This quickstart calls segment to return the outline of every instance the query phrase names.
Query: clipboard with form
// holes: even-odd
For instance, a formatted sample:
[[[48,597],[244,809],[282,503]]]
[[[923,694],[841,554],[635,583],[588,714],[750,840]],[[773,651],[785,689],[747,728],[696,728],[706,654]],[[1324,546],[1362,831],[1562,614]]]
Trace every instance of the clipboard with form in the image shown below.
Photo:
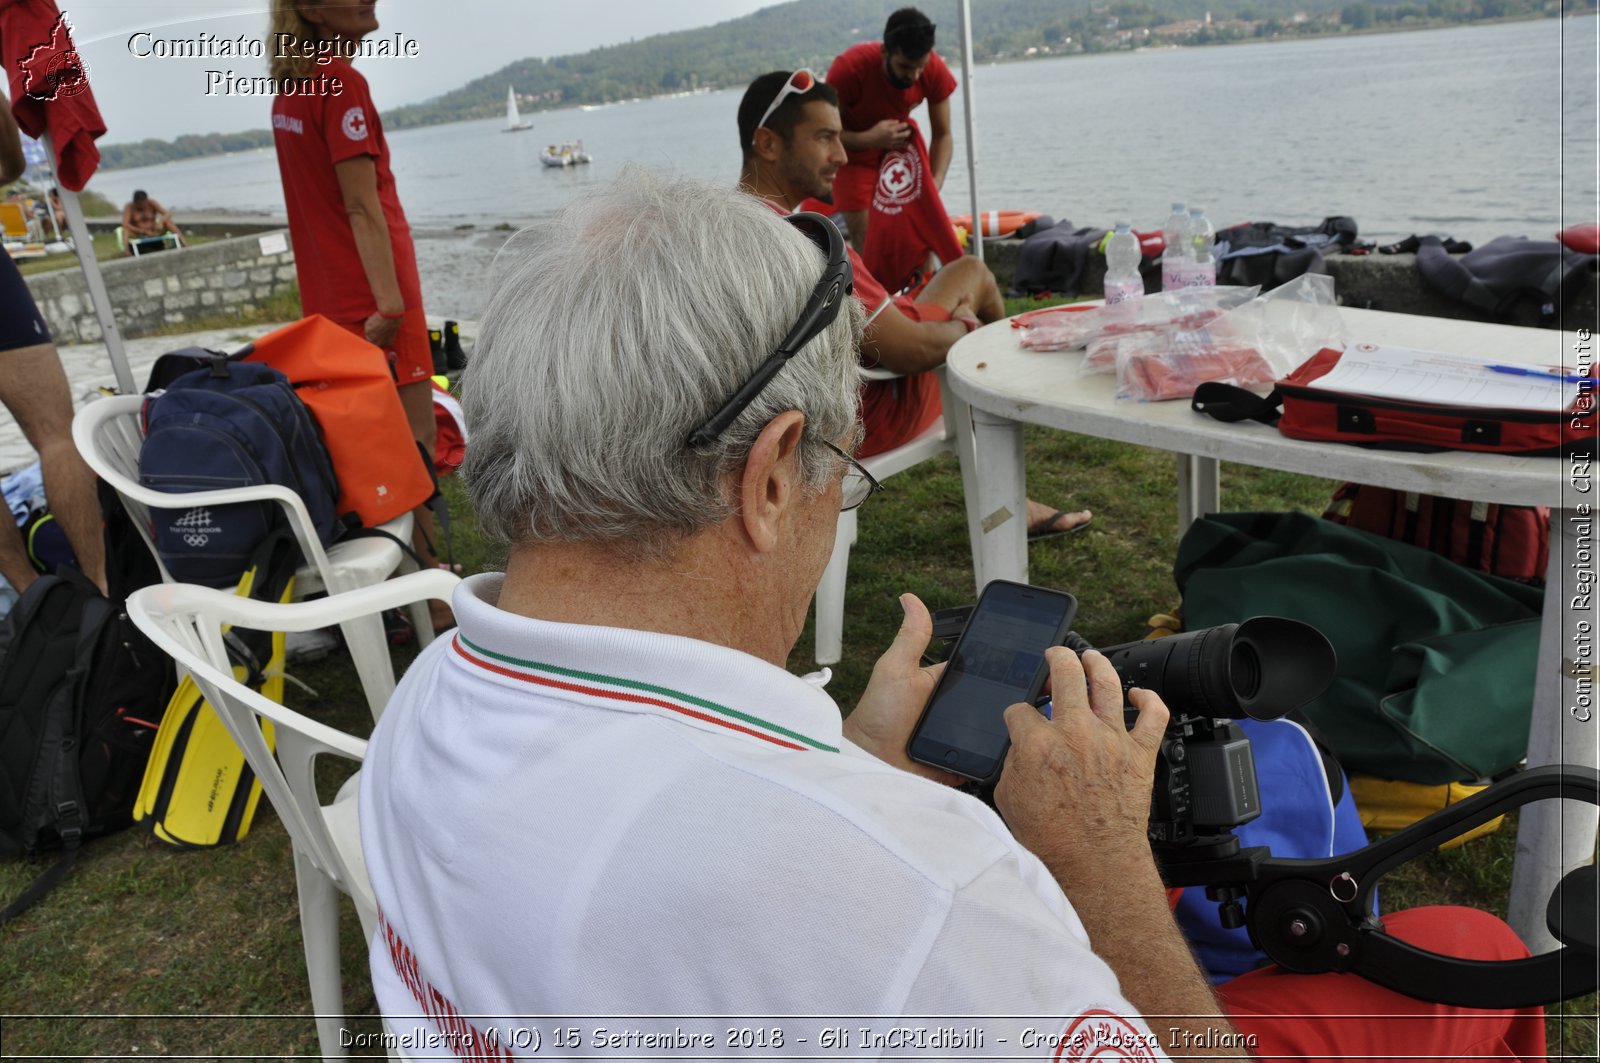
[[[1455,354],[1373,343],[1351,342],[1330,372],[1306,384],[1313,389],[1466,408],[1518,410],[1558,413],[1575,408],[1582,385],[1572,375],[1575,371],[1558,366],[1526,366],[1527,374],[1510,371],[1513,367]]]

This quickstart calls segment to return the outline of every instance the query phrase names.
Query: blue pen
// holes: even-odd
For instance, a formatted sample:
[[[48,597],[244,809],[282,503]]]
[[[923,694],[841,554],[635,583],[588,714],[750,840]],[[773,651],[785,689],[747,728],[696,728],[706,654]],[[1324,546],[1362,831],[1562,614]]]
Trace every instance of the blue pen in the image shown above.
[[[1513,365],[1491,364],[1485,367],[1499,373],[1518,376],[1558,380],[1568,383],[1581,383],[1594,378],[1584,375],[1556,373],[1548,371]]]

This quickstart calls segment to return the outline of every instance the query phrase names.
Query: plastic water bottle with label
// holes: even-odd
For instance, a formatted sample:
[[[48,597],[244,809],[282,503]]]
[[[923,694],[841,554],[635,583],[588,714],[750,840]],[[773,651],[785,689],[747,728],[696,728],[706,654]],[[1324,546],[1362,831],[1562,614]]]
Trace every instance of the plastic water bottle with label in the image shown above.
[[[1106,267],[1104,286],[1104,303],[1108,306],[1139,298],[1144,294],[1143,280],[1138,270],[1141,254],[1139,242],[1132,232],[1130,222],[1120,220],[1115,222],[1114,232],[1105,247]]]
[[[1173,202],[1172,210],[1163,226],[1163,233],[1165,248],[1162,259],[1162,291],[1171,291],[1182,286],[1183,262],[1187,256],[1186,235],[1188,220],[1188,212],[1183,202]]]
[[[1216,285],[1216,263],[1214,255],[1215,230],[1201,207],[1190,209],[1188,233],[1189,260],[1186,264],[1182,287],[1209,287]]]

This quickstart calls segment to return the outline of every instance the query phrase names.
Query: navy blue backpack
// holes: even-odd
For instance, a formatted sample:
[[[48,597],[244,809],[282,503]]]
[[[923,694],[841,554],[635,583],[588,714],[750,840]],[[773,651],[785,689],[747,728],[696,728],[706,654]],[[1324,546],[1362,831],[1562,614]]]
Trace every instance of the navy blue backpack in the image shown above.
[[[303,499],[319,540],[325,547],[337,538],[344,528],[336,513],[337,482],[317,425],[284,374],[264,364],[230,360],[218,355],[204,368],[186,372],[146,399],[143,414],[145,437],[139,460],[140,483],[154,490],[182,493],[275,483],[289,487]],[[163,564],[175,580],[232,589],[250,564],[258,546],[287,519],[278,502],[265,501],[178,509],[151,509],[152,533]]]
[[[1324,756],[1316,741],[1300,723],[1288,718],[1264,722],[1250,719],[1236,721],[1252,744],[1263,811],[1258,818],[1233,830],[1242,846],[1267,846],[1275,858],[1320,859],[1360,849],[1369,842],[1342,769]],[[1225,928],[1220,924],[1218,904],[1206,897],[1203,886],[1185,888],[1174,915],[1212,981],[1218,984],[1267,963],[1267,957],[1250,939],[1246,927]]]

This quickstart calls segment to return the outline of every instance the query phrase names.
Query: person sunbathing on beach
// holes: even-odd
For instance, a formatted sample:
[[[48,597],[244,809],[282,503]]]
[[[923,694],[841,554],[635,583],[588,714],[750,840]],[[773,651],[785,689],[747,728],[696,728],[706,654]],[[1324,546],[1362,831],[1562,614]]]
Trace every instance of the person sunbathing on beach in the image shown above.
[[[182,239],[182,233],[169,212],[162,204],[152,198],[143,190],[136,190],[131,201],[124,205],[121,224],[128,247],[127,254],[133,254],[132,245],[135,240],[171,233]]]
[[[897,379],[867,381],[861,397],[865,435],[856,456],[867,457],[896,448],[916,437],[943,415],[938,380],[930,371],[943,364],[954,343],[979,326],[1005,317],[1004,302],[992,272],[977,258],[963,257],[942,267],[915,298],[888,294],[851,247],[855,296],[866,310],[867,324],[861,346],[862,364],[904,374]],[[826,198],[832,193],[834,178],[846,159],[835,90],[804,72],[774,71],[752,81],[737,111],[743,159],[740,186],[786,215],[807,197]],[[1056,509],[1029,499],[1026,517],[1030,541],[1084,530],[1093,518],[1091,512]]]

